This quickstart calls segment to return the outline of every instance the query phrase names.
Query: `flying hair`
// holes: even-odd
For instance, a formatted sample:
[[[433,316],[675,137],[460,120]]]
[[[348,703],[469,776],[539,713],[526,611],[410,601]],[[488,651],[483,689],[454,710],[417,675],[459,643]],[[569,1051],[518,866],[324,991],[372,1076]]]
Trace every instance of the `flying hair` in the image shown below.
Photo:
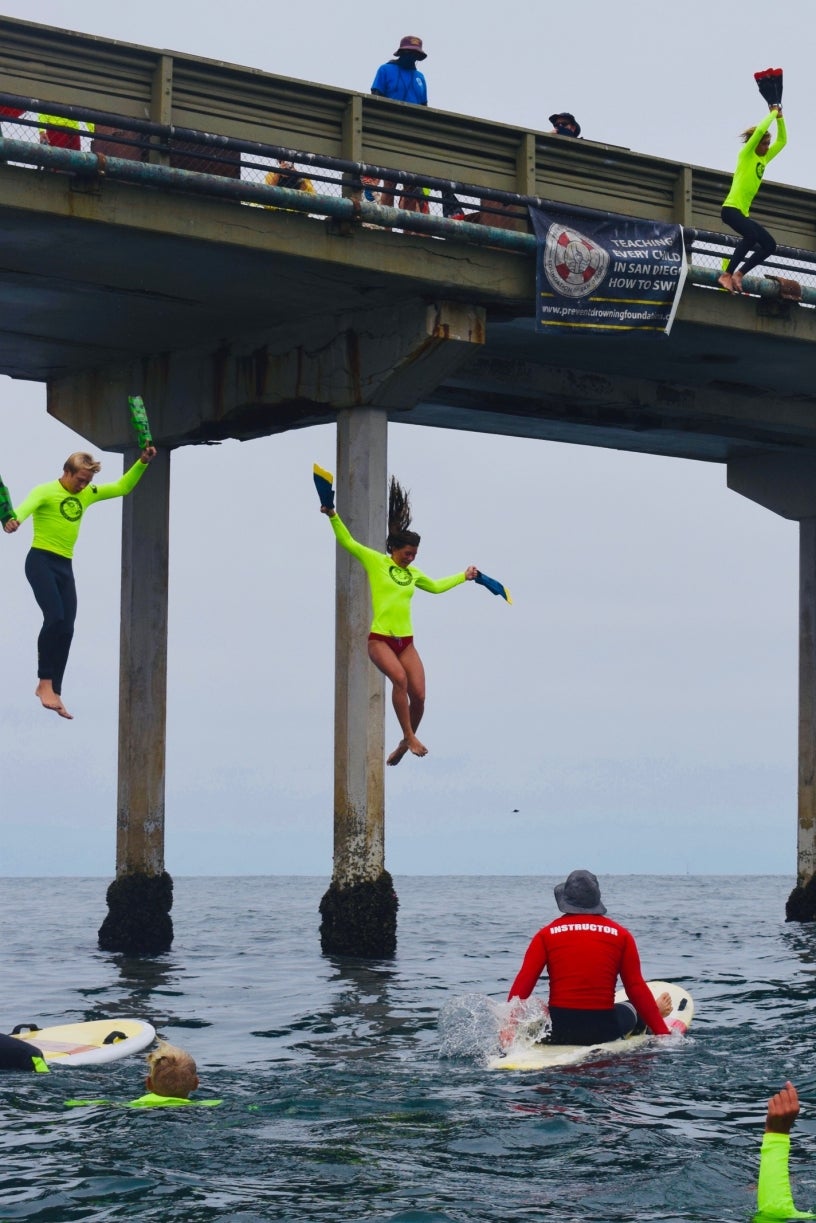
[[[386,544],[386,550],[390,553],[396,548],[407,546],[418,547],[420,542],[420,535],[409,529],[412,520],[409,496],[409,492],[403,489],[396,478],[392,475],[389,486],[388,533]]]

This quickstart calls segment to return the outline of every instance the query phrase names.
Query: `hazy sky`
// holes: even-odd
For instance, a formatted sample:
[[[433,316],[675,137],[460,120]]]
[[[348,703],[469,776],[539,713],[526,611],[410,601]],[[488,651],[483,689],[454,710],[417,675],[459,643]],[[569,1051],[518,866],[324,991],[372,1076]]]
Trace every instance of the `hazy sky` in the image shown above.
[[[413,625],[428,674],[428,708],[421,732],[431,754],[387,771],[387,865],[394,873],[561,873],[579,865],[604,873],[796,872],[797,527],[726,490],[724,467],[545,443],[400,426],[389,430],[389,467],[412,490],[422,569],[437,577],[474,563],[509,585],[513,607],[469,584],[439,598],[416,595]],[[368,9],[357,14],[325,0],[287,9],[285,21],[251,0],[220,7],[142,0],[139,5],[5,0],[4,14],[151,46],[164,47],[364,92],[406,32],[424,38],[430,102],[437,107],[544,131],[551,110],[573,110],[586,136],[700,165],[732,170],[741,129],[765,113],[751,74],[766,66],[784,66],[789,142],[770,177],[815,188],[811,130],[816,87],[810,62],[816,24],[813,0],[674,5],[576,0],[566,7],[519,0],[504,21],[493,6],[413,3],[410,18]],[[334,428],[328,426],[257,441],[175,451],[172,464],[171,589],[166,865],[171,874],[331,873],[334,540],[310,483],[312,461],[335,467]],[[0,540],[4,629],[0,655],[0,800],[3,874],[114,874],[120,505],[108,502],[86,516],[75,556],[80,614],[63,692],[73,723],[44,712],[33,697],[40,616],[22,571],[31,526]],[[33,484],[57,477],[68,452],[90,443],[46,416],[44,387],[0,378],[0,471],[18,501]],[[100,479],[117,479],[122,458],[108,454]],[[400,737],[389,708],[387,744]]]

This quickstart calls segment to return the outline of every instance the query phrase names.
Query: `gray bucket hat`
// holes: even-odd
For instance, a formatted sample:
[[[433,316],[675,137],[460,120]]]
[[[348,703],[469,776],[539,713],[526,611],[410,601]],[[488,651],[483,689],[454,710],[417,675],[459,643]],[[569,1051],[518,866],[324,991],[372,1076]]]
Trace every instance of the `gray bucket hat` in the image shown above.
[[[597,877],[589,871],[580,869],[572,871],[564,882],[557,885],[554,890],[555,899],[559,909],[565,913],[582,913],[602,915],[608,911],[601,901],[600,889]]]

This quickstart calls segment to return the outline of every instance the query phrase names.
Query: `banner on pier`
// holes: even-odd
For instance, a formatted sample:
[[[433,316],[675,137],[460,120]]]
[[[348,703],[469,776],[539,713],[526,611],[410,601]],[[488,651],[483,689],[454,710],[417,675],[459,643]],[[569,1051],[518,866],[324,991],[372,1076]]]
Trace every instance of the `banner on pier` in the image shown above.
[[[551,209],[529,207],[537,242],[537,331],[566,334],[631,332],[670,333],[687,272],[682,226],[607,214],[596,218],[558,206]]]

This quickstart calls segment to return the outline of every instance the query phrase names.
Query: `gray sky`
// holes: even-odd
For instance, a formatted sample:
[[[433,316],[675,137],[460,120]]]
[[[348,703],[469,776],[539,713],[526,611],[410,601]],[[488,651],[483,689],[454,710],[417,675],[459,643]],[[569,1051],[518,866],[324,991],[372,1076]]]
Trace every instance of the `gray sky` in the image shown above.
[[[584,864],[599,873],[795,872],[797,599],[797,527],[727,491],[723,467],[586,448],[396,426],[390,430],[389,466],[412,491],[422,568],[436,577],[473,563],[509,585],[513,607],[468,584],[438,599],[417,595],[413,623],[428,675],[428,708],[421,734],[431,753],[387,772],[387,866],[395,873],[560,873]],[[334,429],[328,426],[249,443],[184,449],[173,454],[167,818],[167,867],[172,874],[331,873],[334,537],[317,510],[310,465],[335,466]],[[732,170],[741,129],[765,113],[751,74],[766,66],[784,66],[789,145],[772,167],[772,178],[814,189],[816,174],[806,123],[816,110],[811,54],[816,16],[812,0],[674,5],[576,0],[566,7],[518,0],[511,22],[496,23],[495,6],[412,5],[410,19],[369,10],[358,21],[326,0],[288,9],[284,22],[252,0],[233,0],[229,11],[149,0],[131,6],[6,0],[4,14],[364,91],[405,32],[420,34],[429,54],[424,66],[432,106],[546,131],[552,109],[573,110],[588,136],[698,165]],[[31,526],[0,540],[0,583],[4,605],[0,765],[1,874],[114,874],[120,504],[108,503],[86,516],[75,556],[80,613],[63,693],[74,722],[44,713],[33,696],[40,617],[22,570]],[[18,501],[32,485],[58,476],[67,453],[88,442],[46,416],[44,387],[0,378],[0,471]],[[109,453],[100,478],[117,479],[122,459]],[[400,737],[389,708],[387,744]]]

